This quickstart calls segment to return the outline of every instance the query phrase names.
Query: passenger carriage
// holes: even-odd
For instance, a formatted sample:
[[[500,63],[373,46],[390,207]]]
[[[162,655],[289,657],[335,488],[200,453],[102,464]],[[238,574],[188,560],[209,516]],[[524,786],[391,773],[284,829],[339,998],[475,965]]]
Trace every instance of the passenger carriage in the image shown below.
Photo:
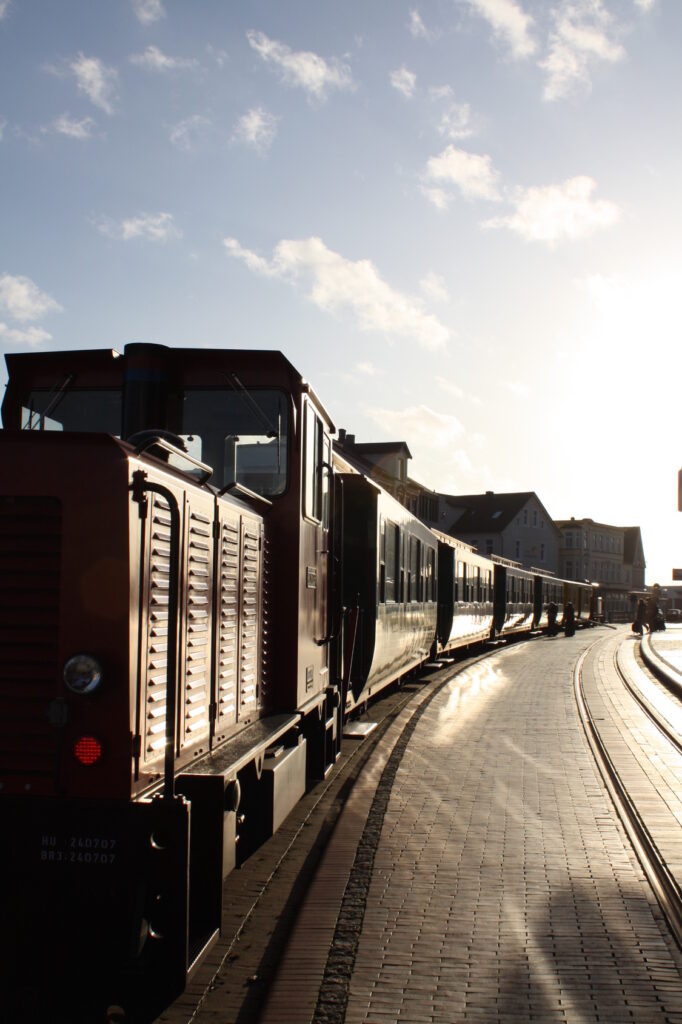
[[[494,566],[494,638],[505,638],[530,633],[533,627],[535,582],[534,574],[530,571],[522,568],[519,563],[504,559],[496,555],[491,555]]]
[[[493,562],[478,554],[473,547],[439,531],[433,530],[438,542],[438,619],[435,654],[444,654],[489,639],[493,630]]]

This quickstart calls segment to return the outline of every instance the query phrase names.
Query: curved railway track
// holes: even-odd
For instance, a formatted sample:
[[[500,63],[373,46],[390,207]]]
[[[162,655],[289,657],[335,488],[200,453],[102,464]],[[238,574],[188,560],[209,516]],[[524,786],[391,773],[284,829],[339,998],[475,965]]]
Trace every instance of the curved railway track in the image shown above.
[[[635,804],[614,762],[600,733],[596,718],[592,714],[584,692],[582,669],[587,656],[601,640],[597,640],[581,654],[574,670],[574,685],[577,704],[587,739],[616,809],[678,946],[682,949],[682,889],[670,871]],[[682,744],[663,717],[624,674],[616,652],[614,656],[615,669],[621,681],[645,713],[674,749],[682,754]]]

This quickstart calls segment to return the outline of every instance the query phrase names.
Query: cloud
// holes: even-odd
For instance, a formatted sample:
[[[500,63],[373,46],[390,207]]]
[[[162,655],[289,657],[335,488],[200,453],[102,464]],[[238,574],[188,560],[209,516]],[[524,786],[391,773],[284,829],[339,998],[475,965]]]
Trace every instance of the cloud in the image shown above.
[[[5,17],[9,9],[10,4],[10,0],[0,0],[0,21]]]
[[[574,0],[553,11],[555,27],[549,38],[549,54],[538,64],[547,74],[543,95],[546,100],[552,101],[564,98],[580,88],[586,91],[591,90],[590,63],[596,61],[617,62],[625,57],[625,50],[620,44],[609,39],[607,33],[613,19],[600,0]]]
[[[613,226],[620,218],[620,209],[610,201],[593,199],[592,195],[596,187],[595,181],[587,176],[577,176],[561,184],[517,190],[514,200],[515,212],[509,216],[496,218],[486,221],[483,226],[490,228],[507,228],[529,241],[538,241],[547,243],[551,246],[561,241],[582,239],[599,229]]]
[[[408,439],[409,447],[416,456],[420,449],[436,450],[440,452],[447,451],[464,433],[464,426],[454,415],[438,413],[424,404],[394,410],[379,408],[368,409],[368,414],[387,435]]]
[[[328,89],[353,89],[354,84],[350,70],[346,65],[337,60],[328,62],[316,54],[308,51],[295,52],[285,44],[269,38],[262,32],[251,30],[246,33],[251,46],[267,64],[274,66],[286,84],[302,88],[312,97],[320,101],[325,100]]]
[[[492,28],[495,37],[505,42],[510,48],[512,56],[517,59],[522,59],[531,55],[536,51],[537,45],[531,34],[534,23],[533,18],[524,12],[521,6],[513,0],[468,0],[469,4],[473,10],[487,21]]]
[[[79,91],[83,92],[93,104],[111,115],[115,98],[115,89],[117,78],[116,70],[105,65],[98,58],[86,57],[82,52],[79,55],[68,63],[68,68],[75,77]]]
[[[411,98],[414,94],[416,83],[416,74],[404,67],[395,71],[391,72],[390,77],[391,85],[406,97]]]
[[[448,394],[458,399],[463,399],[465,396],[463,389],[450,380],[438,375],[434,378],[440,388]]]
[[[652,9],[655,3],[655,0],[634,0],[635,6],[641,10],[646,12]]]
[[[420,38],[431,41],[437,38],[439,34],[438,31],[430,30],[426,27],[420,14],[417,9],[411,9],[408,25],[408,30],[414,38]]]
[[[7,126],[7,122],[6,119],[0,117],[0,140],[1,142],[3,138],[4,130]]]
[[[260,106],[251,109],[238,120],[232,136],[232,141],[251,147],[261,153],[266,152],[270,147],[276,135],[278,118]]]
[[[375,366],[370,362],[361,362],[356,365],[356,371],[361,374],[368,376],[372,376],[376,375],[377,371]]]
[[[467,138],[475,133],[471,125],[471,113],[469,103],[453,103],[442,113],[438,126],[438,130],[441,136],[454,140]]]
[[[449,194],[442,186],[456,186],[465,198],[470,199],[476,198],[497,201],[501,198],[497,183],[500,174],[493,168],[490,156],[471,153],[450,145],[439,155],[429,159],[423,181],[423,192],[438,208],[443,208],[449,200]]]
[[[515,397],[522,399],[528,398],[530,391],[529,387],[524,383],[517,381],[503,381],[502,383],[504,388]]]
[[[0,322],[0,338],[5,340],[12,344],[25,344],[29,346],[37,346],[52,339],[52,335],[42,328],[32,326],[27,328],[15,328],[9,327],[4,323]]]
[[[203,115],[196,114],[182,120],[172,127],[169,137],[172,144],[178,148],[188,152],[193,151],[206,137],[212,126],[211,120]]]
[[[151,45],[143,53],[130,55],[129,61],[135,65],[156,72],[170,72],[198,68],[198,63],[195,59],[176,57],[171,57],[165,54],[157,46]]]
[[[437,128],[442,137],[453,139],[460,139],[469,137],[474,134],[474,129],[471,123],[471,109],[469,103],[461,103],[453,101],[453,89],[448,85],[429,88],[429,97],[433,103],[443,103],[447,104],[441,115]]]
[[[100,220],[97,224],[98,229],[104,234],[111,238],[123,241],[127,241],[138,238],[153,242],[164,243],[182,237],[182,232],[175,226],[173,215],[166,212],[162,212],[155,214],[148,214],[144,213],[117,223],[107,218]]]
[[[21,322],[37,320],[51,312],[61,311],[62,307],[48,294],[40,290],[36,284],[29,278],[21,275],[16,276],[5,273],[0,278],[0,309],[6,310],[12,318]]]
[[[142,24],[151,24],[165,17],[165,10],[163,6],[162,0],[132,0],[133,11],[138,19]]]
[[[416,341],[422,347],[435,350],[444,347],[450,335],[450,330],[433,315],[426,312],[420,301],[397,291],[384,281],[370,260],[352,261],[329,249],[319,238],[312,237],[304,240],[283,240],[278,242],[271,262],[243,247],[235,238],[225,238],[224,244],[229,254],[243,261],[252,271],[268,277],[284,279],[296,285],[302,282],[308,286],[308,299],[319,308],[332,313],[347,309],[354,317],[361,331],[375,331]]]
[[[420,282],[420,287],[422,291],[428,298],[443,302],[449,301],[449,295],[444,278],[434,272],[429,272]]]
[[[51,125],[51,130],[57,133],[79,140],[84,140],[92,137],[92,133],[96,126],[95,121],[89,117],[78,119],[71,118],[68,114],[65,113],[56,118]]]

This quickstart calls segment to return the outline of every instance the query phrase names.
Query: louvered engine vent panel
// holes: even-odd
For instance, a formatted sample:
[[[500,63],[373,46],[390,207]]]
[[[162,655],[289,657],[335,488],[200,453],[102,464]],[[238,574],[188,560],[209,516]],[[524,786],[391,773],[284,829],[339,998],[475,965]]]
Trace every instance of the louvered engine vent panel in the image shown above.
[[[148,625],[143,747],[145,761],[153,760],[163,753],[165,741],[166,715],[166,687],[168,647],[169,578],[170,572],[170,513],[168,503],[162,498],[154,494],[152,503],[148,581]]]
[[[62,526],[61,503],[56,499],[26,497],[1,497],[0,505],[0,776],[14,775],[43,780],[40,791],[47,792],[51,788],[57,748],[57,731],[47,720],[48,705],[57,696]]]
[[[210,614],[212,579],[212,518],[194,509],[189,512],[185,579],[186,585],[184,660],[184,744],[192,744],[209,733],[210,673]]]
[[[261,635],[260,639],[261,647],[261,687],[260,700],[262,705],[267,706],[270,702],[270,690],[273,671],[273,661],[274,653],[272,649],[271,634],[273,617],[272,602],[272,562],[271,543],[264,534],[262,544],[263,553],[262,568],[262,592]]]
[[[261,540],[259,527],[248,521],[243,521],[241,534],[242,544],[241,613],[240,636],[240,715],[251,714],[260,704],[259,680],[259,640],[261,559],[260,554]]]
[[[238,664],[240,543],[240,528],[239,517],[232,519],[222,518],[220,530],[219,575],[219,600],[220,604],[218,632],[217,687],[217,713],[216,732],[221,733],[223,729],[235,724],[237,720],[238,695],[237,690]]]

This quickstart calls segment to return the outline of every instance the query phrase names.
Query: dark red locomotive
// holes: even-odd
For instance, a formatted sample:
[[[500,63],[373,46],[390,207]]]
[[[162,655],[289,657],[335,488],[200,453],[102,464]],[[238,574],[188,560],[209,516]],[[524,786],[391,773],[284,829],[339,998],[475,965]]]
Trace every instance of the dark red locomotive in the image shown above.
[[[179,994],[194,963],[219,929],[223,880],[233,866],[275,829],[304,791],[307,777],[321,777],[335,761],[340,744],[342,645],[331,641],[343,635],[343,611],[330,605],[331,421],[311,390],[280,353],[188,350],[131,344],[123,354],[93,351],[8,357],[9,383],[3,407],[0,558],[1,627],[0,808],[4,833],[14,839],[3,847],[4,936],[11,937],[4,968],[11,975],[36,962],[51,966],[52,983],[69,1003],[76,963],[85,1019],[106,1004],[136,1007],[144,1019]]]

